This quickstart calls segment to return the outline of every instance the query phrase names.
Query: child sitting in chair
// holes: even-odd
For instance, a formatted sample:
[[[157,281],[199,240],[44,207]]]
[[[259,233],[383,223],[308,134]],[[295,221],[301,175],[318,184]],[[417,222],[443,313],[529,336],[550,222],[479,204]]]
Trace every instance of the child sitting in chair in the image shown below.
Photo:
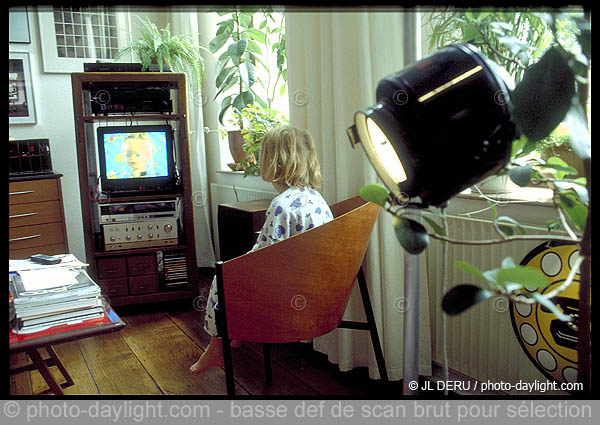
[[[262,179],[271,183],[280,194],[272,200],[266,214],[266,220],[255,244],[251,251],[267,246],[332,220],[333,216],[325,200],[315,189],[321,185],[322,178],[313,139],[307,131],[288,126],[284,126],[268,131],[264,136],[261,143],[260,166]],[[189,370],[193,374],[199,374],[211,368],[223,366],[222,340],[217,337],[215,314],[215,306],[218,301],[216,291],[216,278],[212,283],[205,313],[205,330],[211,336],[209,345],[205,351]],[[239,341],[232,341],[232,348],[240,345]]]

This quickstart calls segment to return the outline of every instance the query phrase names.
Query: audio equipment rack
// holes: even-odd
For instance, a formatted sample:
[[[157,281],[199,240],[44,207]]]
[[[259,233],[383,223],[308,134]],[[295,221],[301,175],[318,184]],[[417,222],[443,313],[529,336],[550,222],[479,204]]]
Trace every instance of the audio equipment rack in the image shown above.
[[[198,295],[197,281],[198,273],[195,248],[187,102],[186,75],[182,73],[160,72],[85,72],[72,74],[72,82],[80,189],[86,258],[89,273],[100,285],[113,306],[192,298]],[[166,122],[173,127],[177,169],[180,175],[180,183],[175,193],[165,194],[142,193],[129,195],[115,199],[100,190],[99,184],[98,155],[96,130],[99,125],[123,125],[128,123],[161,124]],[[105,113],[107,109],[92,104],[103,99],[95,91],[99,88],[111,87],[108,95],[113,103],[128,97],[119,96],[119,87],[131,93],[132,88],[140,87],[140,93],[146,93],[145,87],[161,87],[161,100],[165,97],[164,89],[168,90],[170,108],[138,108],[135,103],[132,108],[116,106],[110,108],[110,114]],[[177,202],[176,214],[169,209],[164,217],[155,215],[149,207]],[[131,205],[151,205],[140,213],[122,214],[117,207],[126,208]],[[157,226],[161,233],[151,230],[147,230],[150,225]],[[115,208],[105,208],[117,204]]]

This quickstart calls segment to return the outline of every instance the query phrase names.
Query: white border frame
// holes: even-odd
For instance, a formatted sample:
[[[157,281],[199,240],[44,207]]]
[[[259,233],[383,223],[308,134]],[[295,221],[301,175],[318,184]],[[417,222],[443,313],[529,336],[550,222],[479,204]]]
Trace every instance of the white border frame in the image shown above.
[[[25,82],[25,87],[28,116],[26,117],[9,117],[9,124],[34,124],[37,122],[35,109],[35,105],[33,91],[33,84],[29,56],[29,52],[15,52],[11,51],[9,54],[9,60],[21,60],[23,64],[23,74]]]
[[[54,21],[53,6],[41,5],[37,5],[37,11],[40,41],[40,45],[42,56],[43,71],[46,73],[58,73],[69,74],[75,72],[84,72],[84,63],[96,62],[91,58],[67,58],[59,57],[57,52],[56,37],[54,26]],[[125,45],[130,41],[129,15],[128,8],[116,7],[117,30],[117,34],[120,46]],[[127,58],[123,58],[117,62],[123,62]]]
[[[9,8],[9,43],[16,43],[31,44],[31,34],[29,22],[28,10],[28,6],[13,6]]]

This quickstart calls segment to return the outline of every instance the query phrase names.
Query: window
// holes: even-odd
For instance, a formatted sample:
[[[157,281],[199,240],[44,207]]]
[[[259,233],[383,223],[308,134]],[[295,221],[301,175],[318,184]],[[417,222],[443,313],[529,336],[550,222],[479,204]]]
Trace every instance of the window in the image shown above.
[[[112,8],[104,6],[97,6],[93,7],[54,7],[54,22],[58,57],[67,57],[99,59],[113,59],[118,51],[118,45],[116,21],[116,16]]]
[[[110,6],[73,7],[67,6],[38,6],[38,16],[44,71],[52,73],[66,73],[83,71],[83,62],[94,62],[98,60],[112,61],[120,47],[126,44],[128,39],[128,15],[127,11]]]
[[[260,108],[272,109],[289,118],[289,110],[286,75],[285,42],[285,19],[283,13],[267,6],[258,10],[251,8],[247,10],[242,8],[212,14],[218,29],[209,46],[217,61],[217,85],[218,94],[216,101],[220,114],[226,108],[220,128],[230,130],[238,130],[237,120],[233,113],[233,108],[225,105],[235,105],[242,97],[244,105],[248,99],[242,92],[251,93],[254,105]],[[236,169],[239,164],[232,162],[232,155],[225,149],[220,149],[221,170]],[[240,56],[232,46],[242,39],[247,39],[247,45]],[[244,64],[240,66],[240,58]]]

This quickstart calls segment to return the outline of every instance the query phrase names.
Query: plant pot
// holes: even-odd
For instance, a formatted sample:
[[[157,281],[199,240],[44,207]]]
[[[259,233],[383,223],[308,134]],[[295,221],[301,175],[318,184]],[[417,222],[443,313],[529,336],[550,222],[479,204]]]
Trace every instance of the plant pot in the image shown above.
[[[477,185],[481,192],[485,194],[495,194],[508,193],[512,192],[518,188],[519,186],[512,182],[508,175],[504,175],[500,176],[493,175],[486,178],[479,183]],[[478,193],[476,189],[472,193]]]
[[[240,130],[236,130],[232,131],[228,131],[229,148],[235,164],[239,165],[243,159],[249,156],[248,152],[244,151],[243,148],[244,139]]]
[[[575,152],[564,145],[559,146],[555,146],[551,148],[544,150],[541,154],[542,159],[545,160],[553,156],[559,157],[569,165],[577,170],[577,176],[585,176],[584,168],[583,163],[581,159]],[[574,178],[574,175],[569,177]]]

